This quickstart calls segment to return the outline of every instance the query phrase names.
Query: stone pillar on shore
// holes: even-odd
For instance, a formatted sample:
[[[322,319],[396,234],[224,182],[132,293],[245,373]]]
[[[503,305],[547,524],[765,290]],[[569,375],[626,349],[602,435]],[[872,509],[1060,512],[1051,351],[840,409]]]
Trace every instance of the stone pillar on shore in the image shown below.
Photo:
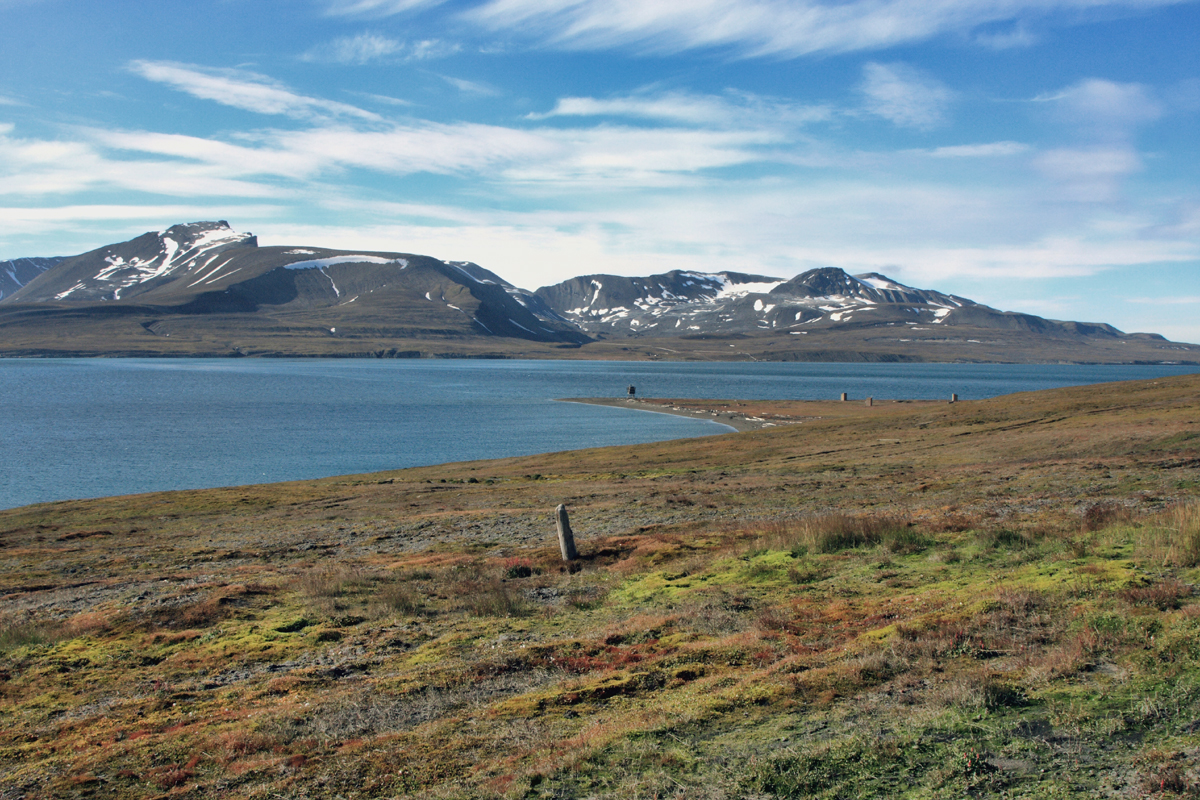
[[[578,556],[570,524],[567,510],[565,504],[559,504],[555,511],[556,525],[561,554],[564,561],[574,561]]]

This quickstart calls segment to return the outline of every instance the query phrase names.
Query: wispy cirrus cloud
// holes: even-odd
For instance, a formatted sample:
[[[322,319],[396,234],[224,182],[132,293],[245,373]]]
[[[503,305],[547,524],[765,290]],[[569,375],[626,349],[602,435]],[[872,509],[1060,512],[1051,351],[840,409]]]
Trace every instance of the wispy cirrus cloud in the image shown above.
[[[681,92],[645,93],[607,98],[571,97],[559,99],[553,109],[547,112],[527,114],[527,119],[540,120],[556,117],[617,117],[648,120],[679,124],[721,127],[746,127],[754,125],[798,125],[828,120],[835,114],[829,106],[805,106],[777,101],[748,94],[728,94],[724,96],[700,95]]]
[[[420,8],[440,5],[446,0],[331,0],[327,6],[327,13],[334,16],[383,17],[415,10]]]
[[[340,37],[330,42],[318,45],[305,52],[301,57],[304,61],[327,62],[360,65],[401,54],[405,46],[400,41],[372,33],[363,33],[350,37]]]
[[[1034,165],[1040,172],[1052,181],[1053,190],[1064,198],[1087,203],[1103,203],[1115,200],[1118,196],[1124,179],[1142,170],[1143,164],[1141,157],[1133,148],[1121,146],[1103,147],[1061,148],[1044,151],[1034,159]]]
[[[929,130],[944,123],[954,93],[938,80],[902,63],[884,64],[871,62],[864,65],[862,82],[859,88],[864,97],[864,105],[867,111],[902,127]]]
[[[372,62],[393,60],[404,61],[418,61],[445,57],[460,51],[460,46],[434,39],[428,39],[411,42],[397,40],[380,34],[367,32],[352,36],[338,38],[311,48],[301,56],[302,60],[313,62],[364,65]]]
[[[489,85],[477,82],[450,76],[442,75],[441,79],[459,91],[465,94],[480,96],[496,96],[500,94],[499,90]]]
[[[1148,87],[1137,83],[1121,83],[1090,77],[1056,92],[1039,95],[1034,102],[1053,104],[1060,119],[1083,132],[1104,139],[1127,138],[1136,128],[1159,119],[1164,113],[1163,105]]]
[[[968,34],[983,26],[1011,25],[1005,33],[983,32],[976,39],[985,47],[1019,46],[1026,43],[1025,21],[1060,15],[1066,25],[1089,12],[1108,9],[1137,10],[1180,3],[1187,0],[855,0],[694,0],[685,4],[675,0],[483,0],[458,13],[458,17],[485,30],[533,40],[543,46],[583,50],[617,49],[664,53],[716,47],[743,56],[794,57],[809,54],[865,51],[924,41],[944,34]],[[326,10],[333,15],[382,17],[440,5],[442,0],[330,0]]]
[[[1012,141],[1001,141],[981,144],[967,145],[943,146],[929,151],[929,155],[938,158],[987,158],[1012,156],[1028,152],[1031,148],[1029,145]]]
[[[44,198],[82,192],[121,191],[141,192],[163,197],[270,197],[282,193],[277,188],[254,181],[240,180],[207,163],[181,163],[160,158],[116,158],[87,142],[45,142],[41,140],[23,140],[0,136],[0,197]]]
[[[350,105],[324,99],[305,96],[294,92],[281,83],[263,75],[237,69],[214,69],[170,62],[138,60],[130,63],[127,68],[145,79],[166,85],[199,98],[210,100],[232,107],[267,115],[282,115],[302,119],[345,117],[373,120],[379,119],[378,115]]]
[[[697,172],[772,159],[771,148],[785,142],[781,135],[758,131],[712,131],[672,128],[647,129],[609,126],[577,129],[519,129],[468,123],[450,124],[394,124],[383,130],[359,130],[343,126],[325,126],[299,130],[270,130],[242,136],[237,144],[201,138],[145,132],[86,131],[91,140],[105,148],[149,156],[177,158],[201,166],[205,173],[240,179],[282,179],[292,181],[320,181],[346,169],[360,169],[396,176],[427,174],[470,176],[475,181],[512,182],[514,186],[576,188],[582,185],[653,188],[689,182]],[[159,168],[164,176],[179,170]]]
[[[279,194],[280,189],[255,181],[242,180],[215,160],[192,159],[185,163],[145,155],[165,155],[147,148],[136,148],[142,157],[129,159],[112,157],[103,142],[24,139],[11,137],[11,125],[7,131],[0,125],[0,195],[33,198],[100,190],[126,190],[172,197],[264,197]]]
[[[1025,24],[1018,24],[1005,30],[976,32],[972,41],[989,49],[998,51],[1030,47],[1038,43],[1039,37],[1029,31]]]

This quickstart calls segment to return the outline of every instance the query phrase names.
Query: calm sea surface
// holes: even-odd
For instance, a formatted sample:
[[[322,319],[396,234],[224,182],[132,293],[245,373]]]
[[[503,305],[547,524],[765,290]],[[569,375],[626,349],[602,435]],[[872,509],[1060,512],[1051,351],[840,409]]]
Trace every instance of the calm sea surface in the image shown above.
[[[100,359],[0,360],[0,509],[51,500],[301,479],[448,462],[716,434],[730,430],[716,423],[620,409],[553,402],[562,397],[623,396],[627,385],[635,384],[640,396],[663,397],[783,399],[836,399],[841,392],[884,399],[983,398],[1019,391],[1198,372],[1196,367],[585,362],[565,361],[485,361]]]

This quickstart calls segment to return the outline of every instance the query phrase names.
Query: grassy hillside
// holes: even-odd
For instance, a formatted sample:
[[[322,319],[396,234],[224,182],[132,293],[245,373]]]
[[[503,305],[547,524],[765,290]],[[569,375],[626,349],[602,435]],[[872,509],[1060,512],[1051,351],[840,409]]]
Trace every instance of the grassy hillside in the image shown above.
[[[48,504],[0,512],[0,797],[871,797],[1200,797],[1200,465],[1200,376],[1025,394],[950,405],[912,405],[772,404],[771,413],[805,422],[749,433],[294,483]],[[568,504],[582,557],[570,566],[558,560],[551,511]]]

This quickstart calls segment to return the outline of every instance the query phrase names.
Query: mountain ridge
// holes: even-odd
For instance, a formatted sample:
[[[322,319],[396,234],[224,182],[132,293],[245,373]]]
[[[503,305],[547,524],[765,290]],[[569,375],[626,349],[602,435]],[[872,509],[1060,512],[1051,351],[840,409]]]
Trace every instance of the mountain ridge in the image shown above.
[[[0,355],[314,355],[728,359],[934,361],[1051,361],[1117,363],[1200,362],[1200,346],[1171,342],[1153,333],[1127,334],[1106,323],[1063,321],[999,310],[960,296],[908,286],[874,271],[853,276],[836,267],[813,268],[789,279],[735,271],[676,270],[651,276],[583,275],[528,292],[479,265],[402,252],[358,251],[305,246],[260,246],[254,234],[237,232],[223,220],[180,224],[71,257],[10,260],[12,289],[0,298]]]

